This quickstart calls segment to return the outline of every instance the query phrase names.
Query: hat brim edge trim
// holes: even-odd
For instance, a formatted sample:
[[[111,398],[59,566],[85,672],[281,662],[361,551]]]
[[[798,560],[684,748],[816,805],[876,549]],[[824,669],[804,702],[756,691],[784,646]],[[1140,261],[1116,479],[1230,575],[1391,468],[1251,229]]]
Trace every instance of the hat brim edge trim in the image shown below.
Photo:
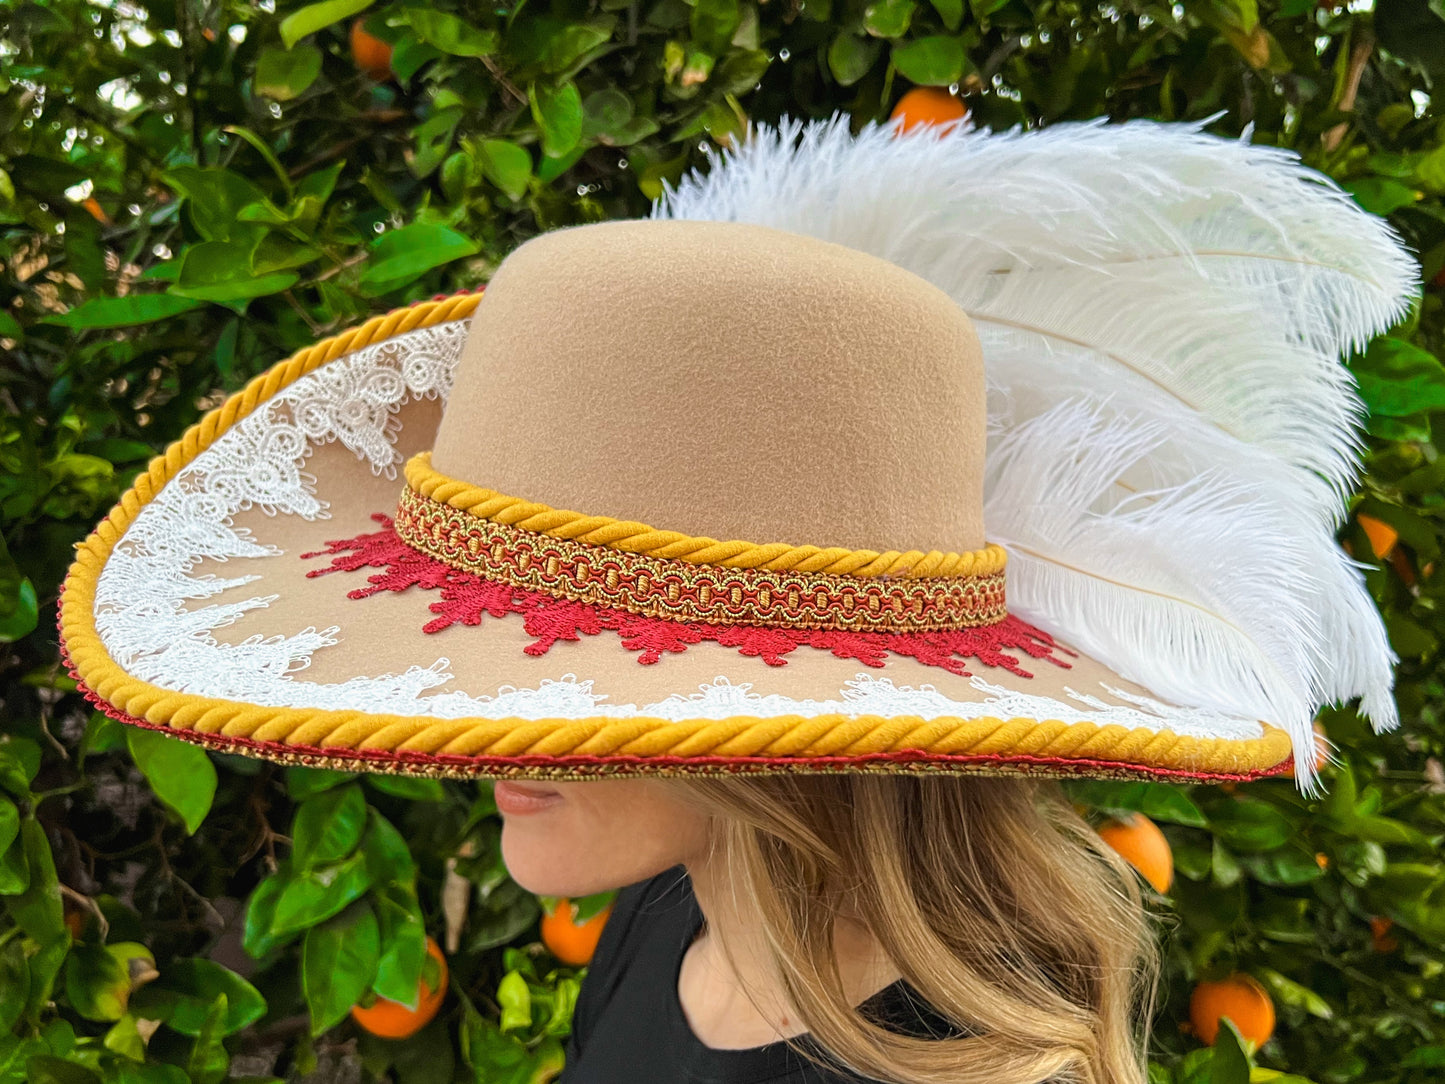
[[[123,724],[159,732],[218,753],[240,755],[284,765],[387,774],[469,779],[518,777],[563,780],[591,780],[613,776],[696,776],[883,773],[894,774],[1022,776],[1188,782],[1244,782],[1285,774],[1293,769],[1293,758],[1273,767],[1236,772],[1177,769],[1097,759],[1026,754],[933,754],[913,749],[848,756],[785,757],[747,756],[621,756],[523,754],[507,756],[472,756],[296,745],[177,729],[124,714],[78,681],[79,691],[103,714]]]
[[[996,729],[1021,720],[1045,727],[1047,720],[879,718],[888,725],[851,743],[847,755],[737,756],[713,752],[734,739],[738,723],[764,724],[769,731],[823,719],[798,716],[694,720],[698,727],[667,720],[632,720],[633,725],[650,722],[694,748],[685,755],[573,752],[596,741],[598,727],[618,719],[486,720],[504,730],[550,723],[567,725],[580,740],[568,744],[550,736],[548,753],[452,754],[323,746],[251,736],[262,729],[292,734],[304,719],[330,733],[366,718],[371,735],[393,725],[418,721],[407,717],[315,709],[275,708],[211,699],[165,689],[132,677],[109,655],[95,626],[93,607],[98,578],[110,553],[138,514],[170,480],[237,422],[300,377],[339,357],[409,331],[469,316],[481,298],[475,294],[418,304],[393,311],[305,349],[266,370],[191,427],[144,471],[78,550],[61,590],[57,616],[62,654],[78,686],[106,714],[130,724],[165,731],[173,736],[266,759],[307,757],[325,763],[355,762],[368,771],[397,771],[444,775],[545,774],[560,778],[550,768],[588,778],[609,774],[714,774],[868,770],[980,772],[1015,765],[1006,774],[1029,772],[1096,777],[1243,780],[1286,772],[1293,763],[1288,733],[1264,723],[1264,737],[1244,741],[1143,731],[1145,745],[1168,738],[1168,748],[1150,751],[1149,763],[1107,756],[1109,746],[1140,751],[1141,731],[1083,721],[1064,725],[1036,751],[966,753],[881,747],[900,725],[985,724]],[[694,731],[702,726],[713,730],[712,745]],[[857,724],[858,718],[839,715],[836,721]],[[865,747],[876,736],[880,749]]]

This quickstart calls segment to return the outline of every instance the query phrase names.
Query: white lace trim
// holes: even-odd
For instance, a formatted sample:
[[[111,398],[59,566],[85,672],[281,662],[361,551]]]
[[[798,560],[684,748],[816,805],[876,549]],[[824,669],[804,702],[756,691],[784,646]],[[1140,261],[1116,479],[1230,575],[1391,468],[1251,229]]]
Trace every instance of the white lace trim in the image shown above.
[[[409,398],[445,398],[467,335],[467,322],[454,321],[391,338],[327,363],[295,381],[228,430],[180,472],[140,512],[108,560],[97,585],[95,622],[110,656],[133,675],[177,691],[194,679],[222,687],[209,694],[259,703],[279,702],[266,690],[307,666],[314,651],[334,643],[335,630],[228,645],[217,643],[211,633],[274,601],[273,595],[188,610],[187,604],[258,579],[191,575],[199,561],[281,556],[278,548],[257,542],[246,529],[233,526],[233,515],[252,508],[316,521],[329,515],[303,466],[319,444],[340,441],[379,476],[394,477],[401,458],[395,447],[399,409]]]
[[[897,686],[889,679],[860,673],[830,701],[754,694],[749,683],[733,684],[724,676],[694,692],[643,705],[607,703],[607,696],[573,674],[529,690],[505,686],[494,697],[435,691],[452,681],[446,658],[396,674],[356,677],[342,683],[322,684],[299,679],[316,651],[339,643],[338,628],[308,628],[290,636],[252,637],[236,644],[220,643],[212,634],[276,600],[274,594],[190,609],[189,605],[260,578],[192,574],[200,561],[282,556],[232,523],[234,514],[251,508],[318,521],[329,515],[304,464],[319,444],[340,441],[379,476],[396,477],[398,410],[410,398],[445,398],[467,334],[467,322],[455,321],[389,339],[333,361],[300,378],[220,437],[169,482],[141,512],[113,551],[97,584],[96,619],[98,631],[110,655],[133,676],[174,691],[271,707],[353,710],[437,718],[659,717],[670,720],[825,714],[976,718],[1029,718],[1142,727],[1200,737],[1258,738],[1261,726],[1205,709],[1179,709],[1104,685],[1116,705],[1067,689],[1072,704],[971,679],[979,701],[954,701],[931,685]]]

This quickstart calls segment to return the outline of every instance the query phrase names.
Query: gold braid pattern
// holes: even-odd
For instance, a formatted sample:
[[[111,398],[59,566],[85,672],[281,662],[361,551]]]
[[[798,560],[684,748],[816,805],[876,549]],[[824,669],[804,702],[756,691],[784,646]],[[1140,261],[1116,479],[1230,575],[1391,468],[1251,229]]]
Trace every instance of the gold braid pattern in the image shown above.
[[[411,457],[404,470],[408,487],[422,495],[480,518],[554,537],[651,557],[719,567],[853,576],[863,578],[936,578],[990,576],[1004,571],[1007,551],[995,544],[967,553],[855,550],[780,543],[757,544],[739,540],[723,541],[657,529],[645,524],[555,509],[448,477],[432,468],[430,451]]]

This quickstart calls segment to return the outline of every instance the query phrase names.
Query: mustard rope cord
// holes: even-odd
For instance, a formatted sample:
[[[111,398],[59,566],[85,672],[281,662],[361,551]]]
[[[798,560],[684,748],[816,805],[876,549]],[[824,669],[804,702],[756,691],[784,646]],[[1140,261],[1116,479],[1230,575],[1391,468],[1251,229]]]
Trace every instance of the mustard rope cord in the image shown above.
[[[783,543],[757,544],[739,540],[723,541],[657,529],[645,524],[561,510],[451,478],[432,468],[430,451],[412,457],[405,466],[406,483],[418,493],[477,517],[549,536],[602,546],[628,553],[722,567],[846,575],[858,577],[937,578],[993,575],[1006,567],[1005,549],[994,544],[968,553],[878,551],[791,545]]]
[[[61,595],[60,629],[74,672],[96,696],[123,714],[182,732],[189,740],[236,738],[328,748],[474,756],[566,755],[631,756],[824,756],[914,750],[926,753],[1070,756],[1123,761],[1118,770],[1126,776],[1140,765],[1219,773],[1257,773],[1284,763],[1292,750],[1288,733],[1267,725],[1261,739],[1207,739],[1087,722],[984,718],[970,720],[838,715],[684,720],[585,718],[570,720],[455,720],[349,711],[264,707],[170,691],[133,677],[110,657],[94,625],[95,588],[108,556],[142,508],[173,477],[233,425],[299,377],[346,354],[409,331],[469,316],[481,298],[471,294],[396,310],[305,349],[263,373],[207,415],[156,458],[88,538],[79,544]],[[718,543],[659,532],[665,540],[648,540],[632,525],[572,515],[502,497],[496,510],[525,523],[532,516],[562,516],[542,524],[608,539],[662,546],[658,555],[677,556],[676,545],[696,559],[713,561],[720,551],[737,560],[747,543]],[[747,557],[763,563],[793,559],[802,571],[853,571],[898,566],[907,555],[873,555],[866,560],[851,551],[828,551],[756,546]],[[362,769],[465,775],[455,769],[357,763]],[[705,542],[723,550],[685,549],[688,542]],[[438,484],[434,499],[466,490],[447,490]],[[992,775],[1008,769],[994,764],[979,769]],[[291,754],[261,750],[269,759],[284,759]],[[919,561],[933,575],[951,574]],[[850,568],[844,554],[860,562]]]

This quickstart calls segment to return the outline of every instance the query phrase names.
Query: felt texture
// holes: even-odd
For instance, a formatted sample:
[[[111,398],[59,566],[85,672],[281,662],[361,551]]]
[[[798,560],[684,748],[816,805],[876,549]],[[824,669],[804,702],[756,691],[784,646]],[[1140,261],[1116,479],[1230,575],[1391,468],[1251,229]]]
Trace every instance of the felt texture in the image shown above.
[[[479,305],[433,454],[434,468],[453,477],[558,508],[649,523],[656,528],[725,539],[878,549],[973,550],[983,546],[982,489],[985,443],[984,373],[979,345],[969,320],[941,290],[890,263],[840,246],[760,227],[702,222],[627,221],[553,231],[525,243],[502,263]]]

